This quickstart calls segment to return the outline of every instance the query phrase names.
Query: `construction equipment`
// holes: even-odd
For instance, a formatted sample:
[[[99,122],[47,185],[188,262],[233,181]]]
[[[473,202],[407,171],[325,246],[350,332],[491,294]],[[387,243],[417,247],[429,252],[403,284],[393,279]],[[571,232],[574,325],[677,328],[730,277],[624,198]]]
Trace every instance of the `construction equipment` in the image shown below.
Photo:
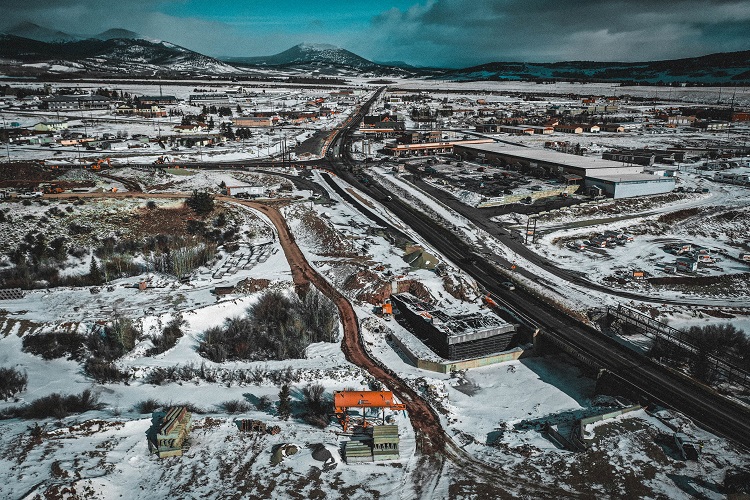
[[[334,394],[334,412],[339,421],[342,425],[344,432],[347,432],[350,426],[350,417],[348,412],[350,408],[382,408],[384,413],[386,408],[393,411],[406,410],[406,405],[396,401],[391,391],[336,391]],[[362,419],[362,426],[367,427],[372,424],[368,423],[363,412]]]
[[[97,171],[101,170],[102,165],[106,162],[107,166],[111,169],[111,162],[109,157],[106,157],[108,158],[100,159],[91,164],[90,168]]]
[[[50,183],[52,184],[43,185],[41,186],[44,193],[45,194],[58,194],[64,192],[64,190],[55,183]]]

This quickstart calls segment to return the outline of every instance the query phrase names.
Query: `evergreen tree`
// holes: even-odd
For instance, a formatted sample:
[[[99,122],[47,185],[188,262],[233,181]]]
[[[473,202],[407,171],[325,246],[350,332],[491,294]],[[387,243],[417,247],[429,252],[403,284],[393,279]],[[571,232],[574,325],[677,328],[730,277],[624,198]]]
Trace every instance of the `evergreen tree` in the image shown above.
[[[192,196],[185,202],[198,216],[205,216],[212,212],[214,208],[214,200],[212,195],[205,191],[194,190]]]
[[[94,256],[93,255],[91,259],[89,277],[92,284],[96,285],[100,285],[102,282],[102,274],[98,264]]]
[[[279,393],[278,416],[283,420],[288,420],[291,414],[291,410],[290,391],[288,384],[284,384],[281,388]]]

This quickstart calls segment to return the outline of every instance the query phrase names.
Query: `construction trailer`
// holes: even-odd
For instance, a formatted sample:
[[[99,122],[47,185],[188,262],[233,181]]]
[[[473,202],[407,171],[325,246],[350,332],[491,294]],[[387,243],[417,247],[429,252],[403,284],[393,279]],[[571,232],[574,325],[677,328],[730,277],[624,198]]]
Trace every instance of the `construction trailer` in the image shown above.
[[[423,342],[433,351],[444,359],[455,360],[478,358],[506,350],[517,330],[517,325],[506,322],[492,312],[482,311],[458,315],[450,315],[435,305],[421,300],[409,293],[402,293],[390,296],[396,306],[400,314]]]
[[[192,414],[183,406],[169,407],[166,412],[154,412],[152,418],[153,424],[148,433],[148,438],[149,448],[151,452],[156,454],[161,458],[176,456],[182,456],[191,424]]]
[[[228,196],[237,196],[241,194],[253,197],[265,195],[267,189],[265,186],[245,185],[238,185],[236,186],[226,186],[226,192]]]
[[[349,410],[353,408],[362,408],[362,427],[367,427],[371,425],[366,419],[365,412],[367,408],[378,408],[383,410],[383,420],[385,420],[385,408],[393,411],[406,410],[406,405],[395,400],[392,391],[336,391],[334,394],[334,412],[339,421],[342,425],[344,432],[348,431],[351,421]]]

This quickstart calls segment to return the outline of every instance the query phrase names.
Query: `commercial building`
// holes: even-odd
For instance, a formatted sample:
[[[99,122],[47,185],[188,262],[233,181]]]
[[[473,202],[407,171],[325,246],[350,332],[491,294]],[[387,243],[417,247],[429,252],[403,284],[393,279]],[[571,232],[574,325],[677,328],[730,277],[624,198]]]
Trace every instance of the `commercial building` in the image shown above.
[[[458,315],[451,315],[433,305],[423,301],[408,293],[391,295],[392,301],[397,307],[401,317],[409,324],[419,338],[438,355],[445,359],[454,360],[476,358],[504,351],[510,343],[517,329],[517,325],[507,323],[491,312],[483,311]]]
[[[557,152],[547,149],[542,150],[510,146],[504,144],[492,143],[494,144],[456,145],[453,151],[465,159],[483,160],[530,171],[543,171],[550,176],[564,179],[585,178],[585,186],[590,189],[600,190],[602,194],[618,198],[665,193],[672,190],[675,184],[674,178],[667,178],[644,174],[643,165],[627,165],[620,162]]]
[[[675,188],[675,181],[674,177],[659,176],[643,173],[642,174],[612,175],[599,175],[595,177],[585,177],[584,184],[589,192],[593,189],[601,192],[600,194],[610,196],[616,199],[665,193],[670,192]]]
[[[474,139],[472,140],[465,140],[421,143],[413,144],[392,144],[385,147],[382,152],[397,157],[405,157],[417,155],[446,154],[453,153],[455,145],[466,144],[488,144],[494,142],[490,139]]]
[[[72,95],[70,96],[56,96],[44,99],[42,106],[51,111],[61,111],[87,109],[107,109],[111,102],[109,98],[98,95]]]

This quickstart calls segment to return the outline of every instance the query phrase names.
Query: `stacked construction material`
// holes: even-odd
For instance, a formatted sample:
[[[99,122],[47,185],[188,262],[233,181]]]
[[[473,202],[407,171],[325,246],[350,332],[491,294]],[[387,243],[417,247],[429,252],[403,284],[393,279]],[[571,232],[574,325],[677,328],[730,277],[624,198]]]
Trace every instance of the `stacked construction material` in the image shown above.
[[[156,427],[155,441],[149,440],[149,446],[152,452],[157,453],[160,458],[175,456],[182,456],[183,449],[183,445],[188,433],[191,421],[191,413],[187,411],[186,407],[179,406],[170,408],[165,412],[154,412],[153,417]]]
[[[263,422],[259,420],[254,420],[244,419],[240,421],[240,430],[244,432],[254,432],[263,433],[267,432],[267,425]]]
[[[399,460],[399,437],[397,425],[380,425],[373,427],[373,457],[374,461],[395,460]]]
[[[344,457],[347,463],[352,463],[373,462],[373,451],[369,444],[363,440],[364,436],[353,436],[352,440],[345,442]]]

